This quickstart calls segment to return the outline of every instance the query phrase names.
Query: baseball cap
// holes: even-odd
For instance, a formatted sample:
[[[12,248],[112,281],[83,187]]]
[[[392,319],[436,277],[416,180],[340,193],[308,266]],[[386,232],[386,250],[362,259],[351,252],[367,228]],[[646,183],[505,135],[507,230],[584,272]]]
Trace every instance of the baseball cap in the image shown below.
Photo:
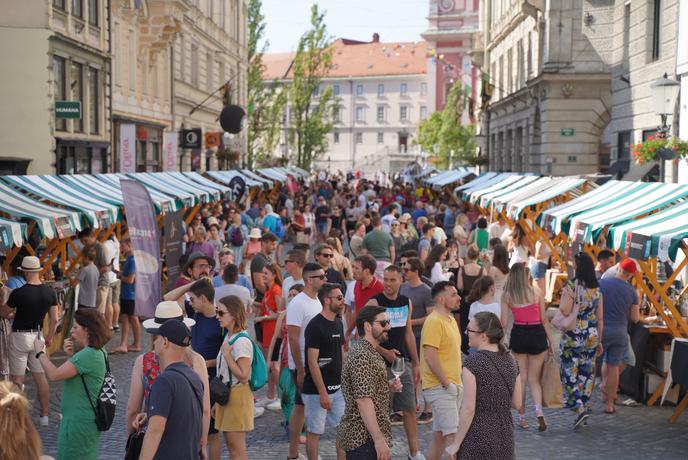
[[[172,343],[181,347],[186,347],[190,345],[191,341],[191,333],[188,327],[181,321],[176,319],[174,320],[168,320],[159,327],[158,331],[158,335],[167,339]]]
[[[635,261],[631,259],[625,259],[619,264],[619,268],[626,272],[631,274],[635,274],[637,271],[637,266]]]

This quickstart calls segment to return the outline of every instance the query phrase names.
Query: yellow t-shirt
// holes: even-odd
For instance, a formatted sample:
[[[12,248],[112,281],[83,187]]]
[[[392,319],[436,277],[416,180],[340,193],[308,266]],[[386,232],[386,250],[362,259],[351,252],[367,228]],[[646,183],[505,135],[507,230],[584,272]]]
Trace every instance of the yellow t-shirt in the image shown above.
[[[420,357],[421,363],[421,370],[422,388],[426,389],[441,385],[440,381],[432,372],[426,362],[424,349],[426,345],[437,348],[440,364],[448,380],[456,384],[461,384],[461,337],[457,323],[453,316],[445,317],[433,311],[426,319],[422,328]]]

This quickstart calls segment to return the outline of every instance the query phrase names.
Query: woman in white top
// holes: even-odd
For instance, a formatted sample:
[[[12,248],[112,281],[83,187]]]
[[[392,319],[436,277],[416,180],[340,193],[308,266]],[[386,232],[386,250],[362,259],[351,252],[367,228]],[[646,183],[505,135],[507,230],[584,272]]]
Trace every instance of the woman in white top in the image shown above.
[[[491,276],[485,275],[476,280],[473,285],[469,294],[468,302],[471,302],[468,317],[470,322],[477,313],[484,312],[490,312],[496,315],[501,315],[501,304],[495,300],[495,281]]]
[[[453,229],[453,237],[459,244],[458,257],[462,259],[466,257],[468,246],[469,234],[466,228],[468,220],[467,215],[462,213],[457,216],[455,225]]]
[[[509,268],[513,267],[517,263],[526,265],[528,262],[529,250],[527,245],[527,241],[525,233],[520,225],[516,225],[513,230],[510,238],[508,248],[511,253],[511,258],[509,264]]]
[[[228,331],[217,357],[218,368],[217,373],[225,384],[231,384],[230,399],[225,405],[215,404],[213,408],[215,419],[215,428],[223,433],[231,459],[248,460],[246,448],[246,432],[252,431],[254,427],[253,416],[254,404],[252,391],[248,383],[251,373],[251,368],[253,357],[253,343],[246,333],[247,321],[244,302],[238,297],[231,295],[218,300],[216,308],[216,315],[221,327]]]
[[[534,283],[540,290],[540,292],[545,292],[545,277],[549,264],[549,260],[552,253],[551,249],[547,241],[542,240],[538,240],[535,245],[535,253],[530,265],[531,276],[532,276]],[[548,233],[547,237],[552,237]]]
[[[509,272],[509,262],[508,253],[506,247],[500,244],[496,244],[493,249],[492,263],[487,273],[494,279],[495,285],[495,294],[494,296],[495,302],[500,303],[504,286]]]
[[[442,281],[450,281],[452,274],[448,271],[444,268],[444,263],[447,257],[448,252],[446,247],[442,244],[436,244],[431,250],[425,262],[425,276],[428,276],[433,284]]]

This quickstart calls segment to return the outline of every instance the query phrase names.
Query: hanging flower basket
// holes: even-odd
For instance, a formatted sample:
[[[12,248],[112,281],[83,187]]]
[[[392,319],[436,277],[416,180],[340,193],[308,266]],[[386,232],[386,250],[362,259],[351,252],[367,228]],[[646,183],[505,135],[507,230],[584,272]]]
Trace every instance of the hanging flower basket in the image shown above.
[[[633,155],[634,161],[638,164],[645,164],[653,161],[662,160],[673,160],[677,161],[688,158],[688,142],[682,140],[676,137],[666,138],[658,135],[648,137],[648,139],[641,143],[632,145]]]

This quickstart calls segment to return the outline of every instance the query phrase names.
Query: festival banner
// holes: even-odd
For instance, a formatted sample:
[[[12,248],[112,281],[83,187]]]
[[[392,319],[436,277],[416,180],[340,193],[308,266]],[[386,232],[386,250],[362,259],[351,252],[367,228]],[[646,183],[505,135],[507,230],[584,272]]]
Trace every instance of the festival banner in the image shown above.
[[[183,217],[181,212],[167,212],[164,217],[164,231],[165,259],[167,266],[167,272],[170,289],[174,284],[181,271],[179,261],[183,253],[182,249],[182,245],[184,233],[182,222]]]
[[[165,133],[164,138],[164,160],[163,171],[168,172],[175,172],[177,171],[178,139],[178,132],[171,132],[169,133]]]
[[[121,124],[119,127],[119,148],[120,168],[119,172],[124,174],[136,172],[136,126],[133,124]]]
[[[135,314],[147,318],[154,317],[156,305],[161,301],[161,277],[160,244],[153,202],[146,188],[140,183],[133,180],[120,179],[120,183],[124,204],[129,235],[134,249],[136,279],[135,284]]]

